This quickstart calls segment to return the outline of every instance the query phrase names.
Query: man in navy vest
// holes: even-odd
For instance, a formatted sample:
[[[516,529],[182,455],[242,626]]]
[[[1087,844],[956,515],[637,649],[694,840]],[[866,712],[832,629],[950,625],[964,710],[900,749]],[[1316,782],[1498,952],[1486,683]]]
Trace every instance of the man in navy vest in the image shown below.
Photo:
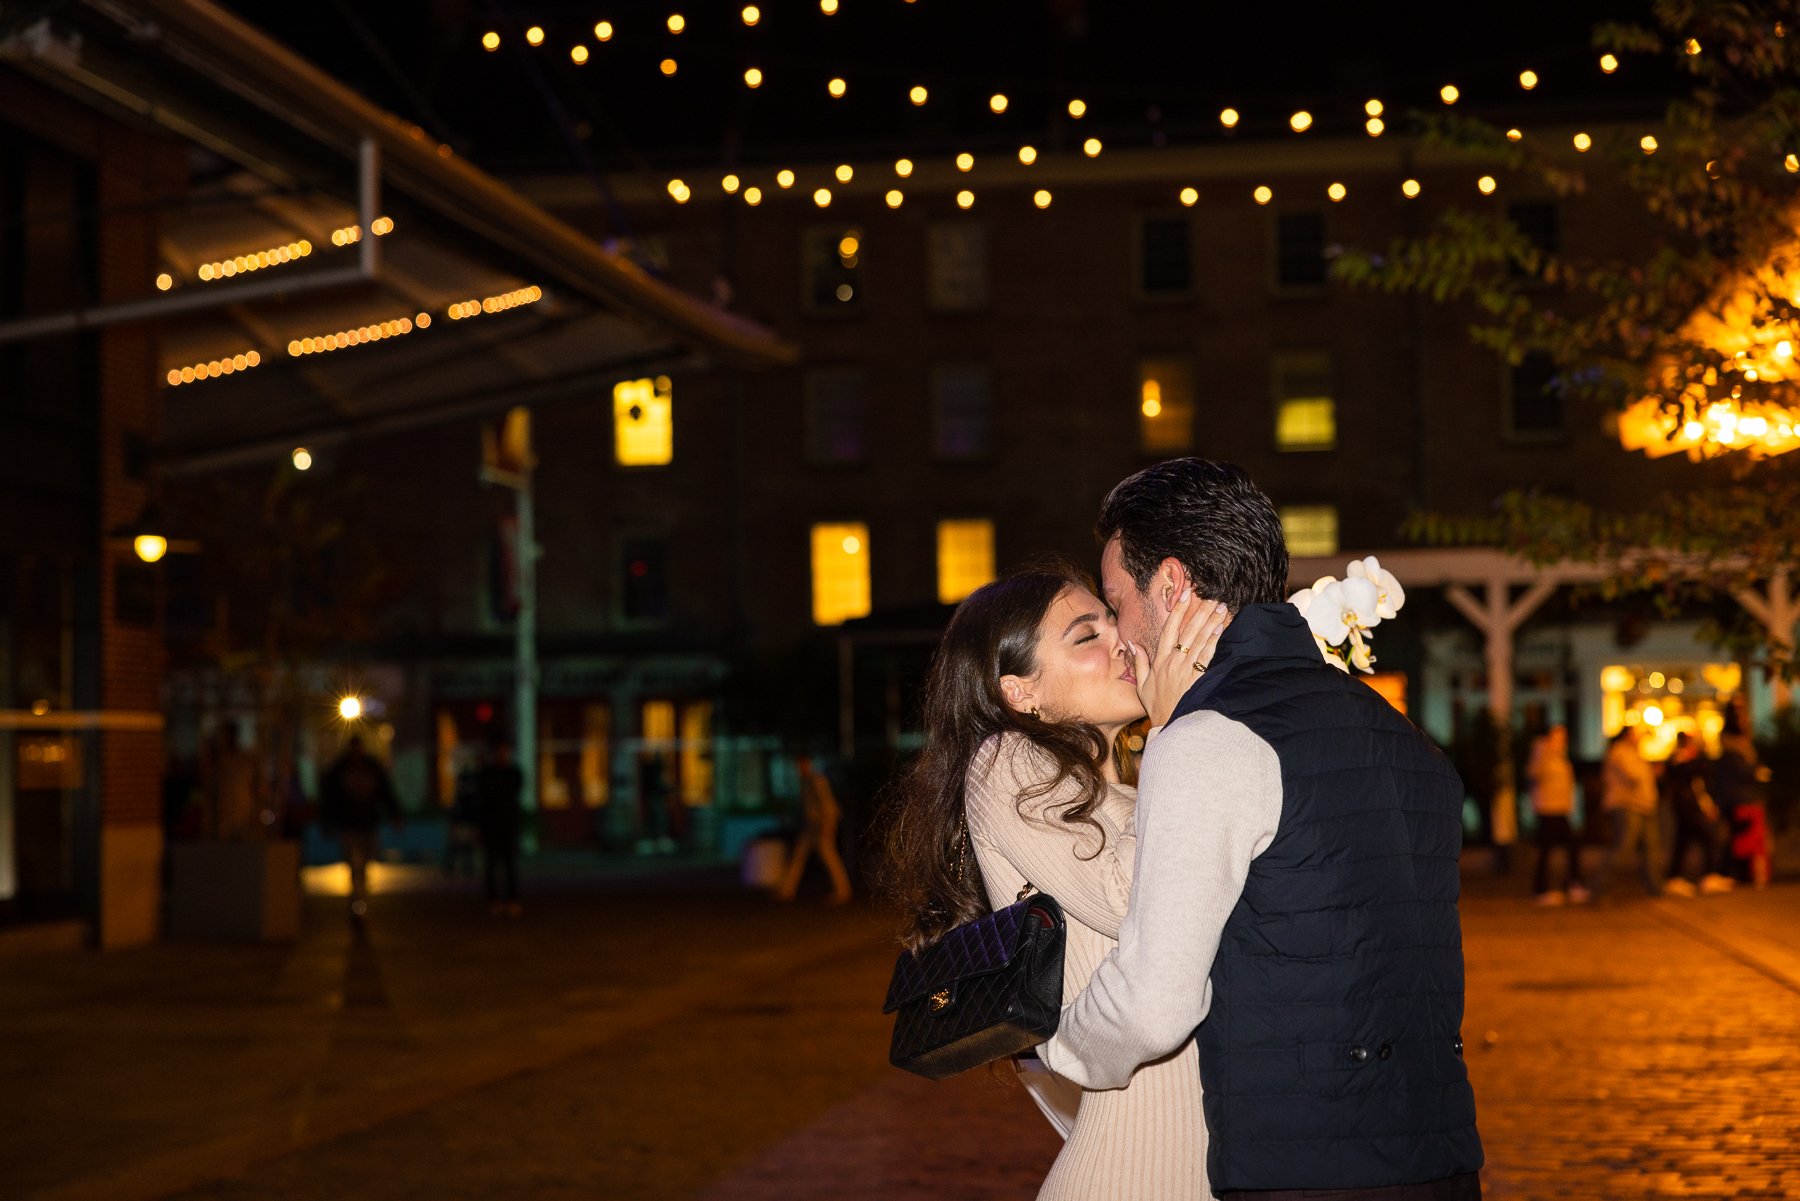
[[[1463,788],[1453,769],[1430,741],[1369,687],[1324,662],[1303,615],[1284,602],[1289,561],[1276,509],[1235,465],[1188,458],[1157,464],[1117,485],[1099,519],[1103,591],[1136,648],[1153,648],[1188,594],[1224,605],[1233,615],[1208,663],[1191,648],[1171,649],[1194,679],[1152,739],[1140,774],[1137,869],[1119,946],[1064,1012],[1058,1034],[1039,1051],[1051,1068],[1088,1088],[1122,1088],[1136,1067],[1198,1039],[1205,1102],[1210,1186],[1220,1198],[1363,1198],[1384,1201],[1460,1201],[1479,1197],[1482,1153],[1460,1035],[1464,985],[1457,898]]]

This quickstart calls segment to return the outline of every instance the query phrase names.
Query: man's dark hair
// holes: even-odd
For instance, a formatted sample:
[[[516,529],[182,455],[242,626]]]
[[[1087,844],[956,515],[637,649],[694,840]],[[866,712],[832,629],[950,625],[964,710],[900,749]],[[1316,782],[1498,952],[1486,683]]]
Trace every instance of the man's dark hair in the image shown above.
[[[1288,584],[1289,559],[1279,517],[1270,499],[1255,487],[1242,469],[1231,463],[1187,457],[1160,462],[1116,484],[1104,502],[1095,530],[1103,544],[1117,536],[1123,563],[1140,592],[1147,588],[1158,567],[1168,557],[1183,564],[1199,596],[1224,602],[1234,613],[1249,604],[1280,602]]]

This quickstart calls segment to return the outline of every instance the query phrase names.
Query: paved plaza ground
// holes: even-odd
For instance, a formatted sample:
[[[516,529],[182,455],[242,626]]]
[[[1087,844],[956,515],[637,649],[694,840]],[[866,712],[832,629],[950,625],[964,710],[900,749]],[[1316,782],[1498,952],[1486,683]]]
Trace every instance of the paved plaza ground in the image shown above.
[[[780,905],[738,887],[729,870],[535,879],[524,918],[490,918],[474,893],[414,869],[390,872],[363,938],[353,936],[334,897],[309,897],[305,938],[289,947],[170,946],[0,960],[0,1198],[40,1201],[313,1201],[492,1198],[750,1201],[1031,1198],[1058,1145],[1021,1091],[981,1072],[933,1085],[888,1068],[879,1004],[892,958],[888,917],[866,906]],[[1800,884],[1684,901],[1625,898],[1601,908],[1537,909],[1521,898],[1522,880],[1501,883],[1472,872],[1464,906],[1469,982],[1466,1034],[1487,1150],[1489,1198],[1791,1197],[1800,1185]]]

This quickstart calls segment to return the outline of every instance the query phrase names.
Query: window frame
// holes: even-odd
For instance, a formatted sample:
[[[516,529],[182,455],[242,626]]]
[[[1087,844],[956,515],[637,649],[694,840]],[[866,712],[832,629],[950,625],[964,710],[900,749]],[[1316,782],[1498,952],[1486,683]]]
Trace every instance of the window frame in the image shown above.
[[[810,318],[845,321],[861,317],[867,310],[866,280],[860,257],[866,252],[866,228],[854,222],[830,223],[815,221],[801,226],[799,256],[800,263],[799,282],[801,312]],[[858,238],[858,265],[842,269],[854,274],[854,297],[852,302],[838,301],[831,304],[820,303],[815,296],[812,251],[815,239],[827,239],[824,244],[834,254],[837,246],[847,235]]]
[[[1520,429],[1516,422],[1518,394],[1518,374],[1527,364],[1523,362],[1516,366],[1506,363],[1503,358],[1500,362],[1501,388],[1500,436],[1505,443],[1520,446],[1564,444],[1569,440],[1571,428],[1569,409],[1569,397],[1565,394],[1558,397],[1560,424],[1554,429]],[[1551,379],[1556,375],[1554,361],[1551,362]],[[1527,361],[1535,356],[1527,355]]]
[[[928,368],[926,384],[930,418],[931,459],[934,464],[955,465],[991,463],[995,458],[998,401],[996,383],[997,373],[992,363],[984,359],[938,361]],[[986,382],[986,423],[981,448],[972,454],[946,454],[943,449],[942,397],[939,390],[939,379],[953,371],[968,371],[982,376]]]
[[[986,222],[972,215],[953,215],[927,221],[923,230],[924,290],[924,309],[934,315],[961,316],[988,312],[993,306],[992,244]],[[973,303],[940,304],[938,288],[937,259],[937,240],[946,229],[975,234],[980,244],[980,295]]]
[[[801,382],[802,430],[801,448],[804,463],[810,468],[829,469],[848,469],[866,466],[870,459],[869,428],[870,406],[868,368],[860,363],[821,363],[803,368]],[[817,383],[822,376],[834,374],[859,380],[860,415],[859,451],[855,458],[825,457],[815,454]]]
[[[1197,259],[1196,248],[1197,228],[1189,209],[1144,209],[1133,214],[1131,244],[1131,293],[1134,301],[1144,304],[1176,304],[1192,301],[1198,293],[1196,278]],[[1184,226],[1186,250],[1187,284],[1180,290],[1150,290],[1145,287],[1145,232],[1150,222],[1178,221]]]
[[[667,530],[631,529],[616,532],[612,539],[612,555],[613,577],[612,581],[614,625],[618,628],[628,630],[648,630],[669,628],[674,622],[674,591],[669,582],[672,571],[670,557],[675,540]],[[652,542],[660,544],[663,556],[664,588],[664,614],[660,617],[638,617],[627,614],[626,602],[627,545],[633,542]]]
[[[1272,293],[1281,298],[1315,298],[1325,295],[1329,288],[1330,261],[1327,253],[1330,243],[1330,218],[1327,209],[1281,209],[1271,213],[1268,219],[1269,241],[1270,252],[1267,257],[1269,286]],[[1319,258],[1322,276],[1318,282],[1288,283],[1281,278],[1283,261],[1281,230],[1283,219],[1310,217],[1318,219],[1320,226]]]

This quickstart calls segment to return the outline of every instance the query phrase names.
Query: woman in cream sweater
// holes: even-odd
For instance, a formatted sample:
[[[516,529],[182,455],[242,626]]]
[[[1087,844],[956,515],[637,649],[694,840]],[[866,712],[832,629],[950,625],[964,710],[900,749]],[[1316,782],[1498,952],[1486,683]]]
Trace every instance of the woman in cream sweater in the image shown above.
[[[930,944],[952,927],[1011,903],[1028,884],[1058,900],[1068,921],[1063,996],[1074,997],[1113,947],[1130,898],[1135,790],[1121,781],[1113,748],[1121,731],[1147,713],[1137,673],[1146,672],[1143,690],[1162,717],[1193,678],[1191,663],[1209,658],[1225,618],[1198,605],[1172,619],[1165,641],[1183,641],[1182,653],[1160,656],[1157,670],[1120,637],[1112,614],[1084,578],[1074,571],[1033,570],[986,585],[960,605],[936,654],[926,692],[926,746],[902,782],[889,839],[890,872],[913,920],[905,938],[915,948]],[[1080,1098],[1066,1141],[1039,1194],[1040,1201],[1154,1201],[1209,1198],[1205,1172],[1206,1138],[1196,1049],[1191,1041],[1172,1056],[1142,1067],[1124,1090],[1083,1091],[1038,1069],[1026,1073],[1041,1106],[1057,1121],[1058,1094]]]

